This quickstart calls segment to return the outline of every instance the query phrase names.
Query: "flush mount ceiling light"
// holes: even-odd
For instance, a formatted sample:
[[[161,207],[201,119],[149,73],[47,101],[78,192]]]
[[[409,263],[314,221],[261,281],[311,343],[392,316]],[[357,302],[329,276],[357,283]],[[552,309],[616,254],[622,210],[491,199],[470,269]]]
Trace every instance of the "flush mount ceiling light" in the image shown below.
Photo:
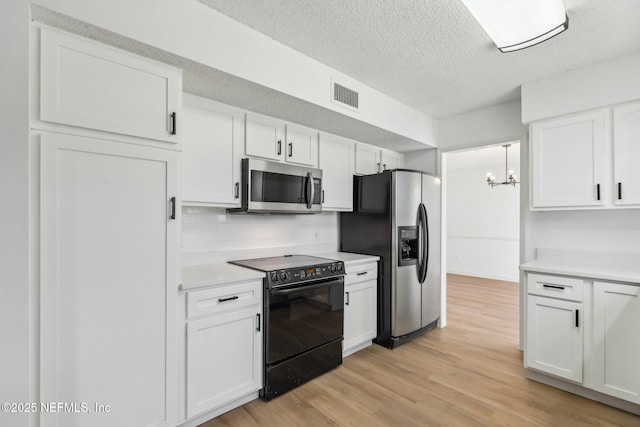
[[[461,0],[487,33],[494,41],[501,52],[510,52],[530,47],[547,40],[568,29],[569,21],[562,0]]]

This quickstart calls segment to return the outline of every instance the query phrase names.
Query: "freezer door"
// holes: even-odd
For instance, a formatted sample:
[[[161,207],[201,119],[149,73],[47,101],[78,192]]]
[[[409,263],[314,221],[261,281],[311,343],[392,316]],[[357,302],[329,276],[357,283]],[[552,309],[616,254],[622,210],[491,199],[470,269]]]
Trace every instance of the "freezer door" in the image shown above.
[[[391,293],[392,302],[391,307],[391,335],[398,337],[417,330],[421,328],[421,286],[418,280],[417,268],[415,264],[399,266],[400,261],[398,242],[398,227],[409,226],[416,226],[418,219],[418,210],[422,197],[421,191],[422,181],[422,173],[406,171],[394,171],[392,179],[392,203],[393,209],[392,234],[392,270]]]
[[[422,314],[421,327],[426,326],[440,317],[441,299],[441,182],[439,178],[434,177],[427,175],[422,175],[422,202],[426,210],[428,233],[426,233],[428,237],[428,256],[426,280],[422,283]],[[427,259],[426,252],[424,258]]]

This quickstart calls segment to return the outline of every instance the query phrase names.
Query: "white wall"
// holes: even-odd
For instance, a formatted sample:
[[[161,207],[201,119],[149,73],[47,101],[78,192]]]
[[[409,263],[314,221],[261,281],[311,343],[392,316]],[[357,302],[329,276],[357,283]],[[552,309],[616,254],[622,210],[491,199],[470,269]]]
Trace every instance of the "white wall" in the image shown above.
[[[173,0],[111,0],[107,2],[100,0],[34,0],[38,4],[49,9],[213,68],[357,119],[430,146],[436,146],[437,120],[403,104],[392,98],[306,56],[195,1]],[[330,101],[330,91],[332,79],[359,92],[360,110],[356,112],[337,106]]]
[[[438,161],[440,154],[440,150],[433,148],[435,149],[422,150],[404,153],[404,163],[403,167],[407,169],[419,170],[434,175],[439,175],[438,170]]]
[[[640,99],[640,50],[636,52],[586,67],[576,69],[533,82],[522,84],[522,118],[524,123],[598,107]]]
[[[223,208],[183,207],[182,243],[182,257],[183,265],[196,265],[211,262],[224,262],[229,260],[290,254],[309,254],[338,251],[338,214],[334,212],[326,212],[310,215],[278,215],[226,214]]]
[[[29,156],[28,83],[29,3],[22,0],[3,1],[3,10],[0,16],[0,54],[2,58],[2,78],[0,82],[0,91],[3,101],[0,105],[0,126],[2,130],[2,152],[0,156],[0,193],[2,197],[2,211],[0,225],[2,240],[0,247],[0,335],[2,339],[0,354],[0,402],[29,402],[34,400],[30,392],[31,372],[30,346],[31,338],[30,320],[29,227]],[[29,414],[0,413],[0,426],[28,426]]]
[[[441,120],[439,125],[438,148],[442,151],[449,151],[483,146],[520,139],[526,129],[522,124],[520,102],[518,100],[473,111]]]
[[[473,164],[463,163],[463,168],[456,167],[459,157],[480,157],[479,153],[471,152],[451,153],[447,155],[446,189],[447,193],[447,272],[517,282],[519,278],[519,208],[520,186],[498,186],[491,188],[485,182],[486,173],[492,171],[499,182],[504,178],[504,161],[499,162],[505,150],[500,147],[498,162],[491,164]],[[510,157],[510,167],[519,175],[519,158]],[[490,150],[494,154],[496,149],[490,148],[482,151]],[[512,155],[520,154],[513,149]]]

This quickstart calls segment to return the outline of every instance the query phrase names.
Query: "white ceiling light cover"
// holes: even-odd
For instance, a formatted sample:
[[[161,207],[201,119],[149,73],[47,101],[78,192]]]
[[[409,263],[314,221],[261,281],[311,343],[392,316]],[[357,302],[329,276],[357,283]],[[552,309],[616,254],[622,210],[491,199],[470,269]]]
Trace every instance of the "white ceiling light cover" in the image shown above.
[[[508,52],[532,46],[548,39],[560,33],[568,28],[568,19],[562,0],[461,0],[502,52]]]

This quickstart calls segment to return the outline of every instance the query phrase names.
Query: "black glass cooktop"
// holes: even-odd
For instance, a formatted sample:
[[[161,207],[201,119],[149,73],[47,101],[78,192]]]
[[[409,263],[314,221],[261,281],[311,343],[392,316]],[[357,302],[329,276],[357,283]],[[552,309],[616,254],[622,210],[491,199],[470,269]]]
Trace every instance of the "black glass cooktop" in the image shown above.
[[[283,256],[252,259],[231,261],[229,263],[264,272],[270,272],[280,270],[295,268],[307,267],[337,262],[336,260],[306,255],[287,255]]]

